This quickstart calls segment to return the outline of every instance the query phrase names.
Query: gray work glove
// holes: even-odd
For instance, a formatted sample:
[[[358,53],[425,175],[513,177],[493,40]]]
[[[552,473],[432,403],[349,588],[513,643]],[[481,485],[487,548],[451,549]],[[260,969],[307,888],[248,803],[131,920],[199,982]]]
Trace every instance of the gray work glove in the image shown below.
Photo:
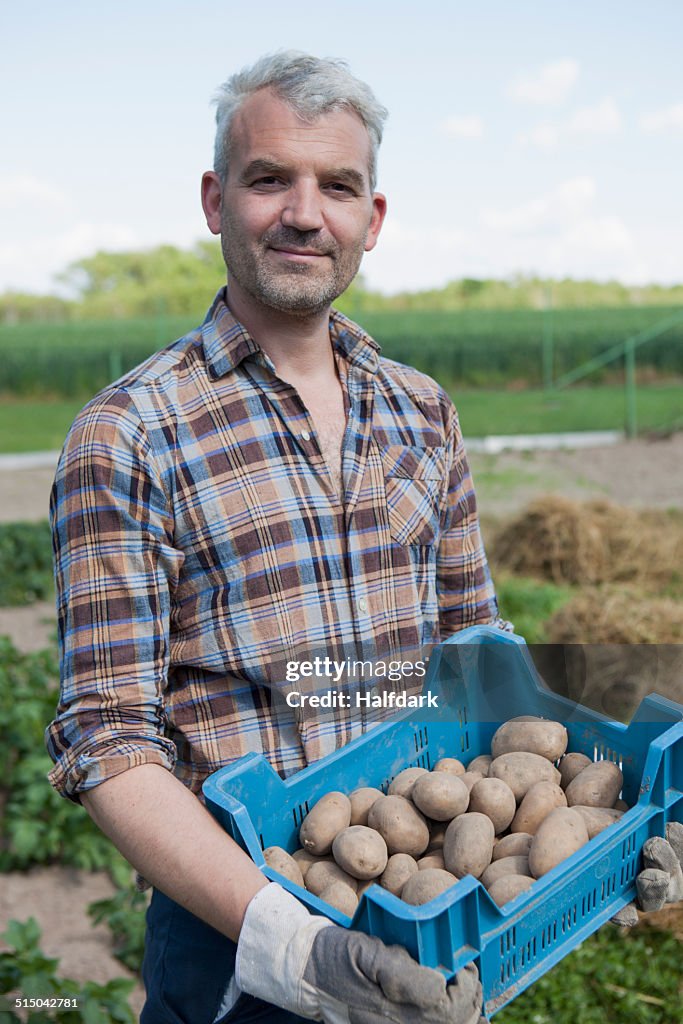
[[[664,905],[683,900],[683,824],[672,822],[666,825],[666,838],[654,837],[646,841],[642,850],[644,869],[635,877],[637,900],[627,905],[612,918],[612,922],[623,927],[629,927],[638,923],[638,909],[644,912],[660,910]]]
[[[481,1019],[482,991],[475,965],[470,965],[460,971],[449,985],[441,973],[418,965],[402,947],[385,945],[381,940],[337,926],[324,917],[313,915],[293,896],[277,884],[272,883],[259,890],[248,906],[238,943],[235,980],[241,990],[307,1018],[333,1024],[374,1024],[379,1020],[400,1024],[477,1024]]]

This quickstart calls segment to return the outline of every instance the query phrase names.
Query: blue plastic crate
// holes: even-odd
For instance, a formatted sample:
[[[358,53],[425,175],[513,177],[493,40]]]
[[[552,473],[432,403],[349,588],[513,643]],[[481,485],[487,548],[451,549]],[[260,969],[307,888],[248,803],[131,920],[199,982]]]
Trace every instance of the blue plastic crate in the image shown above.
[[[279,881],[314,912],[325,914],[338,923],[404,946],[419,963],[440,969],[449,977],[470,960],[478,963],[488,1017],[525,989],[635,897],[634,878],[640,868],[640,850],[649,837],[664,834],[667,821],[683,822],[683,707],[656,695],[645,697],[628,727],[552,693],[539,677],[522,638],[487,627],[473,627],[433,650],[423,690],[439,694],[440,711],[405,711],[313,765],[283,781],[262,755],[250,754],[212,775],[203,786],[206,802],[215,817],[270,878]],[[466,761],[489,751],[491,737],[500,723],[519,714],[532,714],[564,722],[569,732],[569,749],[619,763],[624,775],[623,797],[631,807],[620,820],[535,883],[533,888],[499,909],[479,881],[469,876],[423,907],[411,907],[376,884],[363,895],[352,920],[265,866],[262,849],[276,844],[292,852],[297,848],[300,823],[317,800],[332,789],[348,792],[362,785],[385,789],[398,772],[409,766],[431,767],[441,756],[454,756]]]

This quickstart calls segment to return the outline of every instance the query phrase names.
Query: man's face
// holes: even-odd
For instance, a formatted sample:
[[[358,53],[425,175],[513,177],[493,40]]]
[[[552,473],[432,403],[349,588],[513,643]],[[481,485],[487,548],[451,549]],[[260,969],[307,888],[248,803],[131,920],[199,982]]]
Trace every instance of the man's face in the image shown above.
[[[221,231],[223,255],[228,268],[229,294],[244,303],[255,303],[281,312],[302,316],[322,311],[351,283],[359,268],[363,252],[374,248],[384,215],[384,196],[371,193],[369,174],[370,142],[366,128],[355,114],[345,110],[325,114],[312,123],[305,122],[271,91],[266,89],[250,96],[233,121],[228,175],[212,219],[204,196],[209,228]]]

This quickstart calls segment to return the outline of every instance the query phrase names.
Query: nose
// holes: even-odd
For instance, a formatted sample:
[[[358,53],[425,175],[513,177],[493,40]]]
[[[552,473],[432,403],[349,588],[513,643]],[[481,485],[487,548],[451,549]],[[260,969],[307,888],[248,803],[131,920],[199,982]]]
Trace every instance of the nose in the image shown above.
[[[322,229],[323,225],[321,197],[317,182],[311,181],[302,181],[294,184],[285,192],[285,202],[281,215],[281,221],[284,226],[291,227],[303,232]]]

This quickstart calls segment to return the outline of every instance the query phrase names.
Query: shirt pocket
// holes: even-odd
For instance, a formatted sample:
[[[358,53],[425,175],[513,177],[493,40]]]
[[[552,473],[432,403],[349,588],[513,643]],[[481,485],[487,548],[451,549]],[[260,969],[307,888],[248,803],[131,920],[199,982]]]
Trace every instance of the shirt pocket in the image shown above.
[[[390,534],[398,545],[433,545],[438,537],[442,497],[446,484],[446,451],[444,447],[387,446],[381,449]]]

